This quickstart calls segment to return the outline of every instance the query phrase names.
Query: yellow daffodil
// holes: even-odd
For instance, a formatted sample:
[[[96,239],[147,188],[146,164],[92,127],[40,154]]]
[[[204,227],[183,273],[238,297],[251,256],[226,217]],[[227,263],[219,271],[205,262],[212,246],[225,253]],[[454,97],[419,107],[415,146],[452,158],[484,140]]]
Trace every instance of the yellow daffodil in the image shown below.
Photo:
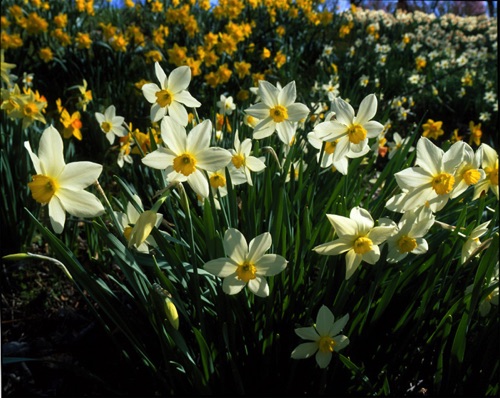
[[[85,161],[66,164],[63,153],[63,142],[59,132],[51,125],[44,130],[40,140],[38,156],[32,151],[29,141],[24,142],[32,161],[36,174],[28,185],[34,199],[43,205],[48,204],[50,221],[53,229],[56,233],[62,233],[66,217],[66,212],[76,217],[89,218],[98,216],[104,212],[104,208],[96,196],[83,189],[95,182],[102,171],[102,166],[92,162]]]
[[[338,352],[347,346],[350,342],[348,337],[340,334],[349,320],[349,313],[336,321],[334,315],[326,306],[322,305],[318,312],[315,325],[308,327],[303,327],[295,329],[295,333],[302,339],[310,341],[299,345],[292,351],[291,358],[296,359],[303,359],[311,357],[314,355],[317,363],[320,368],[326,368],[331,362],[333,352]]]
[[[221,258],[207,262],[204,266],[205,270],[215,275],[224,279],[222,288],[224,292],[231,295],[240,292],[247,284],[251,292],[261,297],[267,297],[269,294],[269,286],[264,276],[272,276],[278,274],[286,268],[287,263],[286,259],[279,255],[273,254],[265,254],[270,248],[272,244],[272,239],[270,233],[266,232],[252,239],[249,245],[241,232],[233,228],[229,228],[225,233],[223,243],[224,249],[227,257]]]
[[[443,121],[435,121],[431,119],[428,119],[427,122],[422,125],[424,132],[423,130],[422,136],[425,137],[436,140],[445,133],[444,132],[442,128]]]

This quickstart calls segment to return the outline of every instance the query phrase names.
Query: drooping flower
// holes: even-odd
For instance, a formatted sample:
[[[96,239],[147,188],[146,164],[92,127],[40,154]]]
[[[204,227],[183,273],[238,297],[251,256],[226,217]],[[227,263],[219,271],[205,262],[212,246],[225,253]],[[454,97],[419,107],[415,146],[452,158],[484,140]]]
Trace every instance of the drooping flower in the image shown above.
[[[349,337],[339,334],[348,322],[349,318],[349,313],[336,321],[332,312],[326,306],[322,305],[318,312],[315,325],[308,327],[303,327],[295,329],[295,333],[304,340],[310,341],[299,345],[292,351],[291,356],[294,359],[303,359],[308,358],[314,355],[317,363],[320,368],[326,368],[331,361],[333,352],[337,352],[346,347],[349,343]]]
[[[481,241],[478,239],[482,236],[488,231],[488,226],[491,220],[481,224],[472,230],[466,241],[462,247],[461,256],[461,262],[462,264],[469,259],[474,251],[481,245]]]
[[[266,232],[252,239],[249,245],[241,232],[233,228],[229,228],[225,233],[223,243],[224,249],[227,257],[211,260],[204,265],[205,270],[215,275],[224,279],[222,288],[224,292],[231,295],[239,292],[247,285],[250,290],[259,297],[267,297],[269,294],[269,286],[264,276],[272,276],[277,274],[284,270],[287,264],[287,260],[280,255],[272,254],[265,254],[270,248],[272,244],[272,239],[270,233]]]
[[[124,125],[124,117],[120,116],[116,116],[116,109],[114,105],[111,105],[106,109],[104,114],[98,112],[94,113],[98,123],[102,131],[106,136],[111,145],[114,143],[116,136],[123,137],[127,134],[127,130]]]
[[[314,247],[313,250],[322,255],[338,255],[346,252],[346,271],[345,280],[349,279],[359,266],[362,261],[368,262],[370,264],[374,264],[380,259],[380,250],[379,245],[397,231],[395,225],[383,225],[374,227],[374,221],[368,211],[358,206],[353,208],[350,213],[349,218],[343,216],[328,214],[326,215],[336,232],[338,239]]]
[[[32,181],[28,185],[34,199],[43,205],[48,204],[50,221],[53,229],[56,233],[62,233],[66,218],[66,212],[76,217],[89,218],[98,216],[104,212],[104,208],[96,196],[83,189],[95,182],[102,171],[102,166],[92,162],[85,161],[66,164],[63,153],[63,142],[59,133],[53,126],[49,126],[42,134],[39,145],[38,156],[32,151],[29,141],[25,141],[25,147],[28,151],[37,174],[32,177]]]
[[[287,145],[290,145],[299,121],[307,116],[309,112],[307,106],[301,103],[295,103],[296,95],[296,90],[295,81],[291,82],[281,89],[266,81],[259,81],[258,94],[262,101],[253,105],[245,110],[246,113],[260,120],[254,129],[253,139],[262,139],[271,135],[276,131],[281,141]]]
[[[187,66],[180,66],[173,70],[168,77],[158,62],[155,62],[155,67],[156,75],[160,83],[160,87],[154,83],[147,83],[142,86],[142,90],[145,97],[152,104],[151,113],[151,120],[154,122],[161,120],[167,113],[174,121],[182,126],[188,125],[188,114],[184,106],[197,108],[202,104],[197,100],[187,91],[191,78],[191,69]]]
[[[398,224],[398,228],[396,233],[387,239],[388,249],[387,262],[394,263],[398,262],[404,258],[410,253],[417,254],[422,254],[428,251],[428,246],[427,241],[423,238],[434,223],[435,218],[432,212],[429,208],[422,206],[416,210],[405,212]]]
[[[486,193],[490,189],[496,196],[498,200],[499,198],[498,171],[498,154],[493,148],[488,145],[483,143],[478,149],[482,154],[482,167],[485,173],[485,178],[477,183],[474,188],[474,195],[473,200],[477,199],[483,192]]]
[[[384,127],[381,123],[372,120],[377,111],[377,100],[375,94],[370,94],[362,100],[356,117],[353,107],[343,99],[337,97],[332,103],[332,109],[336,115],[336,119],[323,122],[318,124],[314,129],[318,138],[324,141],[334,142],[337,141],[333,158],[333,162],[337,162],[350,153],[354,153],[358,154],[367,152],[368,143],[368,139],[377,137],[383,131]]]
[[[161,137],[165,146],[161,146],[156,150],[146,155],[141,161],[146,165],[156,169],[165,170],[169,181],[187,182],[195,192],[203,197],[209,197],[209,183],[203,171],[215,171],[224,168],[230,161],[232,153],[222,148],[209,146],[212,133],[212,125],[209,119],[195,126],[188,135],[186,129],[168,116],[161,121]]]

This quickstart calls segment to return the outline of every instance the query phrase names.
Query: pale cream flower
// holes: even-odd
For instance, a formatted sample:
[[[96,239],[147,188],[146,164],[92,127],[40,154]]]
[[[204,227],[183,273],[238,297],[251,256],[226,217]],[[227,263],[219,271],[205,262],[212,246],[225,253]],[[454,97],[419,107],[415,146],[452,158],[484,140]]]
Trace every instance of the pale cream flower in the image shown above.
[[[247,138],[240,142],[238,134],[236,130],[234,140],[234,149],[230,149],[232,156],[230,165],[230,169],[234,167],[236,169],[240,171],[244,174],[249,185],[253,185],[251,174],[251,172],[261,172],[266,166],[262,160],[254,156],[251,156],[252,142],[250,138]]]
[[[113,144],[116,136],[120,137],[124,137],[128,133],[126,128],[124,124],[124,117],[120,116],[116,116],[116,109],[114,105],[111,105],[106,109],[104,114],[97,112],[95,114],[96,119],[102,131],[106,136],[111,145]]]
[[[498,153],[492,147],[488,145],[483,143],[478,149],[478,151],[481,151],[482,157],[482,167],[485,173],[485,178],[477,183],[474,188],[474,195],[473,199],[477,199],[483,192],[486,193],[490,189],[496,196],[499,200],[498,168]]]

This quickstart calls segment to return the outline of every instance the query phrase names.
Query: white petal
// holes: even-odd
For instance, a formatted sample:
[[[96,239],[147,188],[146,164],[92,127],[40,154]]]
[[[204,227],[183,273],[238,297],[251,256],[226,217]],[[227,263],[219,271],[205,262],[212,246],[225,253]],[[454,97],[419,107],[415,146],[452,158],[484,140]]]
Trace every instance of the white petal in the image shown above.
[[[56,194],[66,212],[76,217],[89,218],[98,216],[104,213],[104,207],[97,197],[93,194],[84,190],[72,190],[60,188]]]
[[[233,260],[238,264],[244,263],[247,257],[248,251],[248,245],[246,240],[242,233],[238,230],[233,228],[229,228],[225,233],[223,243],[224,249],[227,256]]]
[[[174,157],[171,152],[160,146],[158,149],[152,152],[147,154],[146,156],[141,159],[142,163],[148,166],[156,169],[163,170],[172,165]]]
[[[150,117],[153,122],[157,122],[162,119],[165,115],[167,111],[167,107],[160,107],[159,103],[154,103],[151,108],[150,115]]]
[[[299,345],[293,350],[291,354],[291,358],[296,359],[303,359],[308,358],[314,355],[318,349],[318,344],[315,342],[306,342],[308,343],[303,343]]]
[[[336,336],[332,339],[335,341],[335,351],[339,351],[346,347],[350,342],[348,337],[343,335],[338,335],[340,336]]]
[[[161,126],[161,136],[164,144],[176,154],[179,155],[187,151],[187,136],[185,128],[178,123],[173,120],[170,116],[167,116],[162,119]]]
[[[256,276],[256,278],[249,281],[248,284],[249,289],[256,295],[260,297],[268,297],[269,295],[269,286],[265,278],[260,276]]]
[[[295,329],[295,333],[301,338],[305,340],[318,341],[320,336],[318,334],[315,328],[313,327],[303,327]]]
[[[345,239],[346,238],[341,238],[336,240],[322,244],[317,246],[312,249],[319,254],[326,255],[338,255],[352,249],[352,242]]]
[[[346,273],[345,277],[346,281],[348,279],[352,276],[359,266],[362,260],[362,256],[355,253],[354,250],[351,250],[347,252],[346,257]]]
[[[358,224],[353,220],[349,218],[343,216],[328,214],[326,214],[329,221],[335,230],[339,237],[349,236],[353,236],[357,235],[358,231]]]
[[[174,121],[183,126],[186,126],[188,123],[188,114],[184,106],[178,102],[174,101],[173,101],[168,108],[168,112]]]
[[[332,357],[332,353],[330,352],[326,352],[326,353],[319,350],[318,351],[315,356],[316,360],[316,361],[320,368],[325,368],[328,366],[331,361]]]
[[[350,150],[350,142],[346,135],[338,141],[333,154],[333,162],[337,162],[348,154]]]
[[[96,182],[103,169],[103,166],[96,163],[85,161],[80,162],[75,162],[67,164],[58,179],[60,185],[65,188],[69,188],[74,190],[83,189]]]
[[[166,88],[167,86],[167,76],[166,74],[158,62],[155,62],[155,72],[160,84],[162,88]]]
[[[246,165],[248,169],[254,172],[258,172],[263,170],[266,166],[264,162],[257,158],[253,156],[250,156],[246,158]]]
[[[334,322],[334,316],[330,309],[324,305],[322,305],[319,310],[317,315],[316,322],[316,328],[320,336],[328,336],[331,327]]]
[[[431,175],[435,175],[439,173],[441,168],[441,163],[444,153],[442,149],[433,144],[430,140],[425,137],[421,137],[417,144],[417,154],[415,164],[421,167]]]
[[[143,94],[147,101],[153,104],[156,103],[157,99],[156,95],[155,95],[160,89],[157,84],[153,83],[147,83],[142,86],[142,90]],[[97,119],[97,115],[96,113],[96,117]]]
[[[271,117],[268,117],[257,124],[254,129],[253,138],[256,139],[262,139],[267,137],[271,135],[276,129],[276,124],[272,119]]]
[[[269,250],[272,244],[272,238],[270,232],[265,232],[251,240],[249,244],[248,261],[255,263],[265,254],[265,252]]]
[[[362,261],[364,261],[368,263],[373,265],[374,264],[379,260],[380,256],[380,251],[379,246],[373,245],[371,251],[367,252],[362,255]]]
[[[174,94],[186,89],[189,85],[191,80],[191,69],[187,66],[181,66],[174,69],[170,74],[168,78],[167,88]]]
[[[396,228],[393,226],[380,226],[373,228],[368,234],[368,239],[369,237],[372,241],[374,245],[378,245],[384,242],[385,241],[396,232]]]
[[[370,121],[363,124],[363,128],[365,128],[367,132],[367,137],[370,138],[374,138],[376,137],[383,131],[384,127],[382,124],[376,121]]]
[[[29,141],[25,141],[24,145],[28,152],[33,164],[36,174],[42,174],[42,170],[41,168],[40,161],[37,155],[32,151]]]
[[[331,326],[329,332],[329,336],[333,337],[334,336],[338,335],[339,332],[343,330],[349,319],[349,314],[345,314],[342,318],[338,320],[332,325]]]
[[[192,96],[188,91],[185,90],[175,94],[175,98],[174,101],[176,101],[188,107],[194,108],[202,106],[201,105],[201,103]]]
[[[355,122],[363,125],[374,117],[377,111],[377,99],[374,94],[370,94],[363,99],[359,107],[357,115],[355,119]]]
[[[238,278],[236,274],[234,274],[224,278],[223,283],[223,291],[227,294],[231,295],[239,293],[244,287],[246,283]]]
[[[209,195],[209,184],[207,179],[203,172],[198,169],[197,168],[194,172],[187,177],[187,182],[195,192],[204,198],[207,198]]]
[[[296,130],[296,124],[292,124],[292,123],[286,120],[285,121],[278,123],[276,123],[276,128],[278,136],[283,143],[287,145],[290,145]]]
[[[187,141],[186,150],[191,153],[195,154],[209,147],[210,143],[211,136],[212,130],[212,125],[211,121],[207,119],[201,123],[195,126],[190,132],[187,137]]]
[[[65,165],[63,150],[63,141],[59,132],[51,125],[43,131],[40,141],[38,152],[38,156],[43,174],[52,177],[58,177],[63,170]]]
[[[279,255],[275,254],[264,254],[258,261],[254,263],[254,264],[257,269],[256,273],[259,275],[272,276],[277,274],[281,272],[286,268],[287,264],[287,260],[283,257]]]
[[[261,80],[259,83],[259,94],[263,102],[269,107],[273,107],[279,104],[278,100],[278,96],[280,91],[273,85],[267,81]]]
[[[358,228],[357,227],[358,233],[366,235],[374,225],[373,219],[368,211],[358,206],[357,206],[350,210],[350,219],[354,220],[357,224]]]
[[[220,258],[218,259],[212,260],[206,263],[203,267],[205,270],[216,276],[223,278],[227,277],[230,275],[235,273],[237,269],[237,264],[233,263],[235,262],[229,258]]]
[[[283,106],[287,107],[292,104],[293,104],[296,98],[296,88],[295,81],[293,81],[289,83],[279,92],[277,102]]]
[[[198,153],[196,157],[197,163],[197,168],[209,171],[216,171],[224,168],[231,160],[232,156],[230,152],[225,149],[218,147],[210,147]]]
[[[63,231],[65,223],[66,215],[65,211],[60,201],[57,196],[53,196],[48,205],[49,214],[51,225],[55,233],[59,234]]]
[[[261,102],[253,105],[245,110],[245,113],[258,119],[264,119],[270,116],[270,107],[265,104]]]
[[[332,109],[336,114],[336,118],[339,123],[349,126],[352,124],[355,114],[353,107],[348,103],[342,99],[336,98],[332,103]]]

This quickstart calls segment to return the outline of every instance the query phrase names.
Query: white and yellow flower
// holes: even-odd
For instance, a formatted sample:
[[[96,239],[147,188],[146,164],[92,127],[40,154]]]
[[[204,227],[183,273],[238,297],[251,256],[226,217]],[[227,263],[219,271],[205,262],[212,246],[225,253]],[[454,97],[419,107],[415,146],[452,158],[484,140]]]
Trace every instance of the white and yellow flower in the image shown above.
[[[351,210],[349,218],[343,216],[328,214],[326,215],[338,236],[338,239],[316,246],[313,250],[322,255],[338,255],[346,252],[346,271],[345,280],[349,279],[359,266],[362,261],[368,262],[370,264],[374,264],[380,259],[380,250],[379,245],[396,232],[396,225],[385,225],[374,227],[374,222],[368,211],[358,206]]]
[[[250,138],[244,139],[241,143],[238,134],[236,130],[234,140],[234,149],[230,149],[232,156],[230,166],[230,168],[234,168],[240,171],[244,174],[249,185],[253,185],[251,174],[251,172],[261,172],[266,166],[262,160],[254,156],[250,155],[252,147],[252,142]]]
[[[473,199],[477,199],[483,192],[486,193],[490,190],[496,195],[497,199],[499,199],[498,170],[498,153],[492,147],[488,145],[483,143],[478,149],[478,151],[481,151],[482,157],[482,167],[485,173],[485,178],[477,183],[474,188],[474,195]]]
[[[33,163],[36,174],[32,176],[32,181],[28,185],[34,199],[43,205],[48,205],[50,221],[53,229],[56,233],[61,233],[64,228],[66,217],[66,212],[76,217],[89,218],[101,215],[104,211],[102,204],[96,196],[83,189],[96,182],[102,171],[102,166],[92,162],[85,161],[66,164],[64,159],[63,142],[60,134],[53,126],[49,126],[42,134],[39,145],[38,156],[32,150],[28,140],[24,145],[28,152]]]
[[[123,137],[127,135],[127,130],[124,124],[124,117],[120,116],[116,116],[116,109],[114,105],[111,105],[106,109],[104,114],[97,112],[95,114],[96,119],[102,131],[106,136],[111,145],[114,143],[116,136]]]
[[[489,221],[481,224],[472,230],[466,241],[462,247],[461,254],[461,262],[462,264],[469,259],[474,251],[480,246],[481,246],[481,242],[479,238],[485,234],[488,230]]]
[[[161,135],[164,146],[158,147],[158,149],[146,155],[142,160],[145,165],[156,169],[165,170],[169,182],[187,182],[196,193],[205,198],[209,196],[209,183],[203,171],[215,171],[224,168],[230,161],[232,156],[230,152],[222,148],[209,146],[212,133],[212,125],[209,119],[195,126],[188,135],[186,129],[168,116],[161,121]]]
[[[143,96],[152,104],[151,113],[151,119],[154,123],[160,120],[166,115],[170,115],[175,122],[183,126],[188,125],[188,114],[184,106],[195,108],[201,106],[201,103],[197,100],[187,91],[191,78],[191,69],[187,66],[181,66],[173,70],[168,77],[157,61],[155,62],[155,69],[156,75],[160,83],[160,87],[154,83],[147,83],[142,86]]]
[[[451,196],[452,199],[459,196],[461,194],[470,186],[474,186],[484,179],[486,175],[484,170],[481,169],[482,159],[482,150],[477,150],[474,154],[474,150],[466,143],[464,143],[463,161],[459,166],[455,174],[456,176],[456,185]]]
[[[241,232],[233,228],[229,228],[225,233],[223,243],[224,249],[227,257],[211,260],[204,265],[205,270],[219,277],[224,278],[222,287],[224,292],[231,295],[239,292],[247,285],[251,292],[261,297],[267,297],[269,294],[269,286],[264,276],[272,276],[278,274],[286,268],[287,260],[280,255],[272,254],[265,254],[270,248],[272,244],[272,239],[270,233],[266,232],[252,239],[249,245]]]
[[[350,318],[348,313],[340,319],[336,321],[332,312],[327,307],[323,305],[318,312],[315,326],[296,328],[295,333],[304,340],[309,340],[309,342],[300,344],[292,351],[291,356],[294,359],[303,359],[311,357],[314,355],[317,363],[320,368],[326,368],[331,361],[333,352],[337,352],[346,347],[349,343],[349,337],[340,334]]]
[[[262,139],[271,135],[276,131],[281,141],[287,145],[291,142],[296,130],[298,122],[309,114],[309,110],[306,105],[299,103],[295,103],[296,95],[296,88],[294,80],[281,89],[262,79],[259,83],[258,92],[262,101],[244,110],[247,114],[261,120],[255,127],[253,137],[255,139]]]

